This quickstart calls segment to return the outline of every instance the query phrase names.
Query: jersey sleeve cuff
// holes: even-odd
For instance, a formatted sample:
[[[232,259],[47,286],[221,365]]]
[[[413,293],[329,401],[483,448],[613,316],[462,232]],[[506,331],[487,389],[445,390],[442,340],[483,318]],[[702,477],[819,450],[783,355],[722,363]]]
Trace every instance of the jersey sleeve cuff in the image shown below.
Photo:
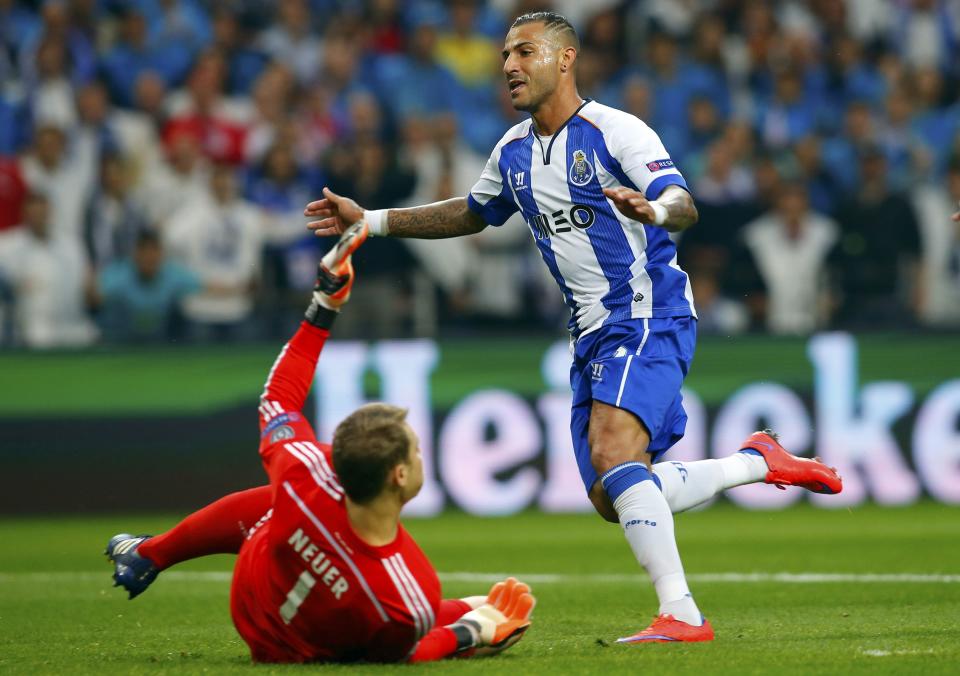
[[[656,200],[666,187],[672,185],[676,185],[689,192],[689,189],[683,176],[679,174],[668,174],[657,178],[648,185],[645,192],[645,196],[647,200]]]
[[[480,216],[487,224],[495,226],[501,226],[517,209],[506,209],[495,206],[498,200],[496,197],[492,199],[485,205],[481,205],[471,193],[467,197],[468,208],[472,211]]]

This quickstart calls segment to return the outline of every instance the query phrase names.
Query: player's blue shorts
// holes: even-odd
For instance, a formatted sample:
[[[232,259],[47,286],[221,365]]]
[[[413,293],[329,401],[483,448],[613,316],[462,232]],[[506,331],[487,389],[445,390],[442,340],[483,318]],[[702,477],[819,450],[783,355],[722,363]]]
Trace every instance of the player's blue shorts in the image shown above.
[[[575,455],[585,488],[589,492],[598,477],[591,463],[588,441],[589,418],[593,399],[629,411],[640,419],[652,437],[648,449],[655,462],[684,435],[687,418],[682,405],[681,386],[694,356],[696,337],[696,320],[692,317],[673,317],[630,320],[606,326],[579,338],[576,344],[571,373],[572,400],[571,429]]]

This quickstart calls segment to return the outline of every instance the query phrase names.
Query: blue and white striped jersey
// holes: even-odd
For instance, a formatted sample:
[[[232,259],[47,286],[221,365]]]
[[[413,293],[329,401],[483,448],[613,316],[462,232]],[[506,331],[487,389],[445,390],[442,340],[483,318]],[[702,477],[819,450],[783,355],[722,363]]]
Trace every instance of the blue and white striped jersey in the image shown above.
[[[539,137],[529,119],[511,128],[494,149],[481,176],[468,197],[469,207],[492,225],[501,225],[518,209],[529,226],[542,257],[557,282],[571,311],[570,330],[574,338],[612,323],[635,318],[696,316],[688,276],[677,264],[676,247],[664,229],[634,221],[622,215],[602,193],[604,187],[625,186],[643,192],[649,200],[656,199],[667,185],[687,186],[656,133],[633,115],[587,100],[553,137]]]

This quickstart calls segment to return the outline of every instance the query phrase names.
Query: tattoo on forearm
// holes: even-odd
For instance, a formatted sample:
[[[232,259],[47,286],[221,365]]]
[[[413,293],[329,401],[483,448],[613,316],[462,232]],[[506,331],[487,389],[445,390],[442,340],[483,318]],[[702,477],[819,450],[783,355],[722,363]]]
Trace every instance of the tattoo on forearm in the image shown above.
[[[400,209],[390,209],[388,215],[388,228],[390,237],[398,237],[432,239],[447,238],[477,233],[486,226],[482,218],[469,209],[466,198],[454,198],[448,200],[423,206]]]

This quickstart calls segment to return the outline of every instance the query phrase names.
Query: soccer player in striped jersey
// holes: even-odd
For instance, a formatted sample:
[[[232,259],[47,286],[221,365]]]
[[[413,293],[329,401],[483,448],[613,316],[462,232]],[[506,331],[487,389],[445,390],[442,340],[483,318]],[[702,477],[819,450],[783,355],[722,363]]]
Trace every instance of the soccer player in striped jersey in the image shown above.
[[[314,298],[298,331],[282,350],[268,376],[260,404],[260,454],[271,484],[230,495],[191,515],[166,534],[155,537],[120,534],[109,540],[106,553],[115,566],[115,581],[136,597],[152,583],[159,571],[188,558],[221,552],[238,553],[231,588],[231,613],[236,627],[257,662],[358,661],[429,661],[455,655],[490,654],[508,648],[526,632],[534,602],[527,586],[511,578],[494,586],[486,597],[441,600],[441,586],[431,563],[399,521],[400,508],[417,494],[423,484],[423,467],[417,437],[405,420],[406,410],[384,404],[370,404],[355,411],[337,426],[331,446],[319,443],[301,412],[324,344],[341,305],[347,300],[354,276],[349,256],[366,236],[366,225],[361,221],[348,230],[322,263]]]
[[[489,224],[499,227],[512,214],[520,211],[570,311],[573,404],[571,422],[574,449],[586,491],[601,517],[620,524],[638,561],[650,575],[659,599],[659,615],[648,628],[620,641],[627,642],[712,640],[714,633],[701,614],[688,588],[674,537],[672,513],[704,501],[726,488],[756,481],[803,487],[831,494],[842,489],[838,474],[816,461],[796,458],[785,451],[771,434],[755,433],[731,457],[697,463],[654,463],[683,436],[686,422],[680,391],[695,352],[696,316],[688,275],[677,265],[676,248],[667,233],[682,231],[697,222],[697,211],[684,179],[655,132],[635,116],[578,96],[575,74],[579,40],[568,20],[554,12],[534,12],[517,18],[504,40],[503,71],[514,107],[531,117],[510,129],[494,149],[484,171],[468,196],[418,207],[364,212],[354,201],[324,189],[324,197],[307,205],[304,215],[316,219],[307,225],[319,235],[337,234],[364,214],[374,236],[442,238],[477,233]]]

